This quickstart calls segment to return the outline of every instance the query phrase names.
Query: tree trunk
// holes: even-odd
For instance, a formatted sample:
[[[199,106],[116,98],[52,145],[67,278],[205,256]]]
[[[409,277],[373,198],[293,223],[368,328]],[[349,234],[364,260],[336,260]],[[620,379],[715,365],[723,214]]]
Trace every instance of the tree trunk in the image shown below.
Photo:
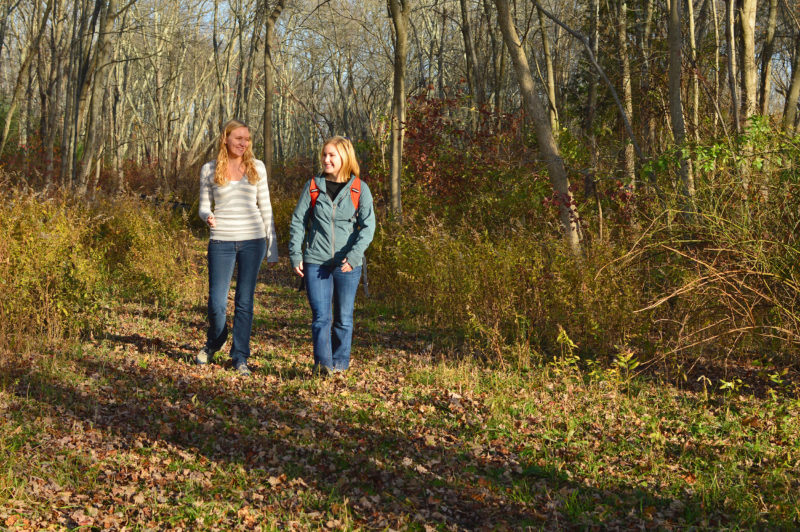
[[[33,62],[30,62],[26,73],[25,108],[24,116],[20,121],[18,130],[19,134],[18,145],[26,147],[29,143],[29,138],[31,133],[30,129],[34,122],[33,99],[33,87],[34,77]],[[40,53],[38,49],[36,54]]]
[[[102,101],[104,92],[103,73],[105,68],[110,64],[113,50],[110,42],[117,9],[117,0],[109,0],[107,4],[103,1],[101,23],[98,29],[94,55],[86,80],[86,84],[91,86],[91,91],[89,113],[86,125],[87,131],[84,145],[85,147],[76,185],[76,192],[80,195],[86,195],[88,182],[95,158],[100,153],[103,143]]]
[[[61,139],[61,166],[60,173],[62,187],[71,187],[75,160],[73,156],[75,149],[77,132],[78,108],[77,72],[79,61],[79,37],[85,28],[79,28],[78,18],[81,11],[81,2],[75,1],[73,5],[69,52],[66,67],[65,77],[66,81],[63,125]],[[80,18],[84,20],[81,13]]]
[[[616,105],[622,120],[623,124],[636,153],[639,158],[643,160],[644,156],[625,109],[613,85],[598,62],[594,53],[590,40],[584,35],[568,26],[552,14],[545,10],[537,0],[536,5],[541,12],[582,43],[590,61],[605,83]]]
[[[0,54],[2,54],[2,50],[5,43],[5,37],[8,25],[8,21],[11,19],[11,15],[21,2],[21,0],[17,0],[13,1],[2,2],[2,8],[3,12],[0,21]],[[0,79],[4,79],[4,66],[3,61],[0,61]]]
[[[554,72],[553,59],[543,14],[541,9],[537,5],[537,12],[542,42],[542,50],[544,57],[547,77],[546,86],[548,101],[550,123],[553,133],[557,136],[560,129],[556,101],[556,82]]]
[[[686,136],[682,105],[681,86],[681,39],[680,0],[670,0],[670,6],[668,24],[669,68],[669,87],[670,117],[674,139],[680,154],[679,173],[681,182],[682,195],[689,200],[694,196],[694,184],[690,160],[684,154]]]
[[[490,0],[483,0],[484,15],[486,19],[487,31],[490,37],[492,52],[492,92],[494,96],[494,111],[499,116],[503,107],[503,99],[502,95],[504,74],[505,70],[505,55],[502,41],[498,42],[501,38],[496,35],[497,30],[495,25],[491,22],[491,15]]]
[[[653,14],[653,6],[654,0],[646,0],[645,10],[641,35],[642,63],[642,70],[640,78],[640,93],[647,96],[648,100],[652,100],[651,93],[651,60],[650,55],[651,33]],[[642,111],[646,106],[649,110],[645,122],[643,138],[645,138],[649,156],[653,154],[657,147],[656,138],[656,130],[657,118],[653,108],[656,107],[653,104],[641,107]]]
[[[744,120],[749,121],[758,111],[757,84],[757,70],[755,58],[755,23],[757,7],[757,0],[741,0],[739,15],[743,55],[742,56],[742,80],[744,91],[743,107],[744,111]]]
[[[273,51],[275,47],[274,31],[276,22],[285,6],[285,0],[279,0],[266,20],[265,37],[264,60],[265,92],[263,123],[264,147],[263,160],[268,172],[271,172],[274,154],[273,145],[273,113],[275,86],[275,65],[273,59]]]
[[[687,0],[688,14],[689,19],[688,23],[690,50],[691,72],[691,91],[690,95],[691,103],[691,126],[693,133],[693,137],[696,142],[699,141],[699,87],[697,57],[697,51],[695,29],[695,22],[693,0]]]
[[[444,30],[447,20],[448,14],[447,10],[443,7],[441,20],[442,30],[439,36],[437,60],[437,94],[440,99],[445,99],[445,77],[444,58],[446,46],[445,41],[446,33]],[[467,68],[471,65],[467,61]]]
[[[547,113],[538,98],[529,64],[517,32],[510,10],[508,0],[495,0],[498,12],[498,20],[505,43],[515,69],[528,120],[532,122],[540,151],[547,165],[550,181],[557,196],[561,222],[569,248],[576,255],[580,254],[580,234],[579,217],[571,191],[564,164],[555,141]]]
[[[398,219],[402,219],[401,188],[403,143],[405,124],[405,83],[406,61],[408,50],[408,22],[410,11],[411,0],[388,0],[390,15],[393,23],[395,42],[393,68],[394,66],[391,128],[391,170],[390,177],[391,199],[391,211]]]
[[[236,86],[233,116],[238,118],[246,123],[249,123],[250,107],[252,96],[254,65],[256,60],[257,50],[260,39],[261,26],[265,24],[268,9],[267,0],[257,0],[254,9],[240,2],[235,3],[229,2],[236,21],[236,38],[238,42],[238,68],[236,76]],[[251,17],[249,10],[254,11]],[[246,33],[250,30],[249,39]]]
[[[737,134],[741,133],[741,126],[738,91],[736,78],[737,78],[736,50],[734,30],[735,16],[735,8],[734,4],[735,0],[726,0],[726,39],[728,71],[728,77],[732,112],[734,127]]]
[[[40,42],[47,25],[47,21],[53,6],[53,0],[48,0],[44,12],[32,38],[28,44],[18,72],[5,118],[4,125],[0,139],[0,154],[2,154],[8,139],[12,120],[17,107],[19,103],[19,99],[25,84],[25,79],[29,72],[30,67],[33,60],[38,54]]]
[[[594,197],[597,210],[598,222],[598,240],[602,242],[604,238],[604,224],[602,204],[600,200],[597,177],[599,157],[594,122],[596,114],[597,100],[598,74],[594,68],[589,68],[589,86],[584,128],[589,142],[590,170],[585,177],[584,189],[586,197]],[[590,0],[591,42],[592,53],[597,57],[599,49],[599,0]]]
[[[241,12],[237,9],[233,9],[234,2],[229,2],[229,5],[235,14],[236,24],[235,38],[238,42],[238,55],[237,53],[238,64],[235,83],[233,116],[247,123],[246,115],[244,110],[245,106],[243,102],[245,90],[246,65],[247,59],[245,55],[245,39],[244,34],[247,24]],[[254,24],[257,28],[260,24]]]
[[[769,110],[771,82],[772,59],[774,52],[774,46],[778,7],[778,0],[770,0],[767,30],[761,56],[761,70],[759,100],[760,113],[764,116],[768,116],[770,114]]]
[[[43,146],[43,157],[45,165],[45,185],[51,185],[54,175],[54,164],[56,133],[58,118],[59,105],[63,100],[63,75],[65,60],[65,55],[63,51],[67,46],[63,39],[65,35],[64,28],[63,3],[55,1],[52,16],[51,30],[49,34],[48,44],[49,52],[49,65],[43,55],[39,56],[40,68],[40,89],[42,105],[41,130],[41,135]]]
[[[483,86],[483,78],[481,68],[479,65],[473,41],[471,26],[467,4],[467,0],[460,0],[461,13],[462,17],[462,35],[464,42],[466,57],[471,88],[471,94],[480,108],[485,101],[485,94]],[[442,30],[444,34],[444,26]]]
[[[795,35],[795,43],[794,55],[792,65],[791,84],[786,98],[782,125],[784,131],[789,132],[794,130],[798,106],[798,99],[800,99],[800,29]]]
[[[111,118],[111,131],[113,136],[114,144],[112,154],[114,173],[113,193],[119,195],[123,193],[125,189],[125,177],[122,163],[123,155],[122,116],[121,101],[127,85],[129,67],[129,63],[125,62],[115,66],[115,82],[112,90],[110,120]]]
[[[710,0],[712,8],[712,12],[714,27],[715,42],[714,57],[714,97],[715,105],[719,107],[720,86],[721,82],[719,74],[720,66],[720,47],[719,24],[717,9],[717,0]],[[718,121],[717,114],[715,113],[713,134],[716,136]]]
[[[620,55],[622,95],[623,104],[629,120],[633,120],[633,98],[632,94],[630,62],[627,43],[627,4],[626,0],[620,0],[618,12],[618,51]],[[626,184],[633,188],[636,188],[636,179],[635,158],[634,145],[630,142],[625,142],[624,152],[623,169]]]
[[[590,140],[590,155],[592,170],[595,173],[597,169],[597,155],[596,136],[594,130],[594,121],[596,113],[597,99],[598,74],[594,68],[589,68],[588,74],[589,78],[588,99],[586,111],[584,128]],[[597,57],[599,49],[599,0],[590,0],[591,42],[592,53]]]
[[[67,98],[62,145],[62,185],[76,185],[79,190],[86,184],[76,183],[78,176],[78,136],[81,132],[85,115],[91,116],[85,107],[90,100],[94,75],[99,66],[98,51],[102,51],[108,36],[101,32],[96,34],[98,20],[105,5],[104,0],[95,0],[93,7],[90,0],[86,0],[83,4],[75,3],[73,14],[72,54],[69,68]],[[106,11],[108,20],[101,23],[102,28],[107,24],[112,25],[115,13]],[[115,4],[117,0],[110,0]],[[90,131],[93,126],[89,124]]]
[[[222,129],[223,124],[226,119],[226,109],[224,101],[224,86],[228,71],[228,67],[229,61],[225,61],[225,70],[222,71],[220,65],[220,47],[224,44],[218,35],[219,27],[219,4],[220,0],[214,0],[213,30],[212,35],[212,40],[214,63],[216,76],[217,94],[219,95],[218,104],[219,111],[217,116],[218,130]],[[225,44],[227,50],[231,49],[230,44]],[[230,54],[227,54],[229,60],[230,55]]]

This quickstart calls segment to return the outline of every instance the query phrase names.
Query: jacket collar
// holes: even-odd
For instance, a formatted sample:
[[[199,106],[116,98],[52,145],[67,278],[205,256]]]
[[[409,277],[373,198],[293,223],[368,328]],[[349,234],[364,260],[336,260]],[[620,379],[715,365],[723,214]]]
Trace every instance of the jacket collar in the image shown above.
[[[319,188],[320,194],[322,196],[324,196],[330,200],[328,197],[328,186],[327,179],[325,179],[325,174],[320,173],[313,177],[317,184],[317,188]],[[350,174],[350,178],[347,182],[346,188],[348,189],[353,186],[353,182],[356,178],[355,174]],[[346,194],[340,194],[336,196],[336,201],[337,203],[342,200],[342,196]]]
[[[323,173],[320,173],[314,177],[314,178],[320,191],[324,193],[326,192],[327,182],[326,178],[325,178]],[[353,182],[355,178],[355,174],[351,174],[349,179],[346,184],[348,188],[351,187]]]

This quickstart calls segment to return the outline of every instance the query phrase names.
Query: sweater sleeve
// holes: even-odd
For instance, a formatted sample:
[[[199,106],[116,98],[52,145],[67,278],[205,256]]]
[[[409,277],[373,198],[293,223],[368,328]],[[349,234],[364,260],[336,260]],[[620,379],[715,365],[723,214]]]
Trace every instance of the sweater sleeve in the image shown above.
[[[271,205],[268,183],[268,178],[265,166],[262,162],[257,160],[254,164],[259,175],[259,180],[257,183],[257,202],[263,222],[267,240],[267,262],[278,262],[278,252],[277,237]]]
[[[205,223],[212,213],[211,208],[212,188],[214,169],[215,163],[209,162],[204,165],[201,169],[200,176],[199,200],[198,215]]]

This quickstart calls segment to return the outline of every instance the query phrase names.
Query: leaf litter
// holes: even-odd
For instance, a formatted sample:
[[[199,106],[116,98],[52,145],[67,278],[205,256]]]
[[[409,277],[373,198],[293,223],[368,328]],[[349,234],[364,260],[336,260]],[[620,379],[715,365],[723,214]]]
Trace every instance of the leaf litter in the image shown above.
[[[5,415],[0,431],[6,479],[0,486],[0,520],[8,529],[240,529],[341,530],[670,529],[789,524],[798,521],[798,402],[770,403],[752,398],[719,403],[702,402],[696,394],[675,389],[641,390],[638,395],[587,383],[569,375],[523,378],[476,365],[459,377],[458,362],[431,362],[430,345],[360,302],[357,320],[372,320],[371,334],[355,338],[352,369],[342,376],[320,380],[312,375],[306,301],[284,282],[259,284],[253,343],[253,376],[243,379],[232,371],[224,353],[208,368],[189,363],[205,332],[195,304],[157,315],[134,303],[119,304],[115,325],[102,337],[54,352],[21,357],[7,364],[0,404]],[[713,473],[743,485],[713,492],[708,480]],[[744,486],[750,482],[761,489],[759,510]],[[765,464],[778,464],[768,476],[760,473]]]

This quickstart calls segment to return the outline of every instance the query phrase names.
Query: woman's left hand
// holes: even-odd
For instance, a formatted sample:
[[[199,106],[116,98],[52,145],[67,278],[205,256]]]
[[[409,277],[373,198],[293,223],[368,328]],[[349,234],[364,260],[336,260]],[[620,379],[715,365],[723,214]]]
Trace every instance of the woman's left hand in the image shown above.
[[[352,271],[353,269],[352,267],[347,260],[347,258],[344,258],[342,262],[341,270],[343,273],[347,273]]]

